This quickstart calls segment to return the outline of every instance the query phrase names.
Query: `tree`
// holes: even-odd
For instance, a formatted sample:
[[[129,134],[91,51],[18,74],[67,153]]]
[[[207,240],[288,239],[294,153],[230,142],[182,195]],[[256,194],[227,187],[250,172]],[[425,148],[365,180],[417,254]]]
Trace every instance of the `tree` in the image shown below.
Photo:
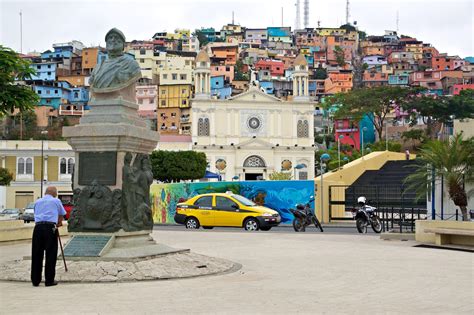
[[[249,81],[249,78],[248,73],[244,73],[243,71],[243,67],[244,65],[242,61],[241,59],[237,60],[234,73],[234,80],[241,81]]]
[[[334,49],[334,51],[336,59],[337,64],[341,67],[343,67],[345,64],[344,52],[342,48],[339,46],[335,46]]]
[[[269,175],[269,180],[290,180],[292,177],[291,173],[280,172],[276,172],[276,171],[270,174]]]
[[[432,139],[436,138],[439,131],[441,130],[442,124],[451,123],[453,119],[474,118],[474,90],[462,90],[459,95],[449,96],[419,95],[410,99],[410,100],[404,107],[411,115],[412,124],[413,126],[421,115],[423,123],[427,125],[427,133]]]
[[[181,151],[177,152],[171,151],[164,151],[158,150],[151,153],[150,157],[154,179],[164,182],[176,182],[183,180],[199,179],[204,177],[206,171],[207,163],[205,154],[201,152],[191,151]]]
[[[31,79],[31,76],[35,74],[35,70],[30,66],[30,62],[19,57],[19,55],[11,49],[0,45],[0,117],[13,113],[16,108],[22,112],[30,110],[39,102],[39,98],[35,92],[29,87],[18,83],[20,81]]]
[[[11,181],[13,180],[13,176],[12,173],[10,173],[8,169],[0,167],[0,186],[9,186]]]
[[[327,71],[326,69],[319,66],[319,67],[315,69],[314,74],[314,79],[319,80],[325,80],[327,77]]]
[[[424,130],[420,129],[412,129],[402,133],[402,137],[406,142],[411,141],[412,143],[412,148],[416,150],[416,144],[418,143],[422,143],[426,141],[426,138]]]
[[[402,107],[407,103],[411,96],[417,93],[419,89],[411,88],[407,88],[383,86],[370,88],[363,88],[352,90],[346,93],[338,93],[330,97],[326,103],[327,108],[332,106],[338,104],[339,108],[335,114],[335,119],[350,118],[355,121],[360,121],[366,115],[368,116],[377,132],[380,140],[382,137],[386,116],[395,108],[395,105]],[[372,113],[373,115],[367,115]]]
[[[463,220],[468,222],[467,205],[467,194],[465,188],[465,183],[472,183],[474,180],[474,138],[464,139],[461,132],[448,141],[433,140],[423,145],[419,153],[419,162],[416,167],[416,171],[405,180],[409,185],[407,190],[414,189],[419,197],[426,196],[426,193],[431,190],[432,182],[443,178],[448,190],[449,196],[453,203],[461,209]]]
[[[205,34],[200,30],[198,30],[196,29],[194,33],[192,35],[198,38],[199,42],[199,44],[200,48],[208,44],[209,41]]]

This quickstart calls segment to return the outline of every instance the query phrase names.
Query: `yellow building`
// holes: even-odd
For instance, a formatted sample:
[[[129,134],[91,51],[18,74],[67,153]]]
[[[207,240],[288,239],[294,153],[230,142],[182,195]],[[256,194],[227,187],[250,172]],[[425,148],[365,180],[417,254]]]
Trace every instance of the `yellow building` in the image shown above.
[[[190,105],[191,89],[191,85],[185,84],[179,84],[175,85],[160,85],[158,88],[158,108],[178,107],[183,108],[188,108]]]
[[[8,169],[13,175],[13,179],[9,186],[6,186],[5,197],[0,196],[0,207],[11,208],[23,208],[30,202],[34,201],[41,196],[41,175],[43,171],[43,191],[49,186],[56,186],[58,190],[58,194],[60,198],[72,198],[71,178],[74,167],[75,160],[74,153],[66,141],[16,141],[2,140],[0,143],[0,156],[1,166]],[[43,148],[43,164],[42,161],[42,146]]]

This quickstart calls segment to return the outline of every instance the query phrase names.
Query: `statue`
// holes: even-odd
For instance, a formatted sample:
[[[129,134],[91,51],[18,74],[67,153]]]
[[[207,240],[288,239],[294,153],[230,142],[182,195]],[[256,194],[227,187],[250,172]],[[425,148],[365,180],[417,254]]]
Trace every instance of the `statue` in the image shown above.
[[[137,62],[132,58],[130,56],[124,55],[125,36],[121,31],[115,28],[113,28],[105,35],[106,47],[108,54],[108,59],[97,65],[94,69],[90,77],[89,82],[91,86],[91,91],[96,94],[115,92],[123,89],[136,82],[141,76],[140,68]]]

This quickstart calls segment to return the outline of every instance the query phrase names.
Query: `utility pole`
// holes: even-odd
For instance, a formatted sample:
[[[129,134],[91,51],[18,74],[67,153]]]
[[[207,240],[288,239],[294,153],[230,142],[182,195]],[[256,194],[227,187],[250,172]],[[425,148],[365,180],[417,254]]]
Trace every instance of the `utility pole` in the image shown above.
[[[285,26],[284,25],[284,14],[283,7],[281,7],[281,27]]]
[[[399,12],[397,9],[396,16],[396,30],[398,36],[399,28]]]
[[[22,13],[21,9],[19,13],[20,19],[20,53],[22,53]]]
[[[234,11],[232,11],[232,25],[236,25],[234,23]]]

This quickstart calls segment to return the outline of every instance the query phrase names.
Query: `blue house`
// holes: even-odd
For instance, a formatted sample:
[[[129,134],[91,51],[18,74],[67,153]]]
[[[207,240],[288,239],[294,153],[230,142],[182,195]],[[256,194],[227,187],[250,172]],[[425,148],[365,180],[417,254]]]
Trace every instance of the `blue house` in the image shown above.
[[[226,99],[230,97],[232,92],[232,88],[230,86],[226,86],[224,80],[225,78],[222,74],[221,76],[217,76],[211,77],[211,95],[216,97],[220,99]]]
[[[35,80],[35,81],[39,80],[44,81],[54,81],[56,78],[56,74],[57,64],[53,62],[42,62],[40,63],[34,63],[30,65],[31,68],[36,71],[36,75],[31,75],[31,80]]]
[[[388,80],[388,84],[391,85],[408,85],[409,83],[409,75],[405,74],[399,74],[397,75],[389,75]]]
[[[88,102],[89,98],[89,92],[87,88],[85,87],[75,87],[77,88],[72,88],[70,93],[69,102],[72,104],[83,104]]]
[[[263,81],[259,82],[261,89],[267,94],[274,94],[274,90],[273,83],[272,81]]]

